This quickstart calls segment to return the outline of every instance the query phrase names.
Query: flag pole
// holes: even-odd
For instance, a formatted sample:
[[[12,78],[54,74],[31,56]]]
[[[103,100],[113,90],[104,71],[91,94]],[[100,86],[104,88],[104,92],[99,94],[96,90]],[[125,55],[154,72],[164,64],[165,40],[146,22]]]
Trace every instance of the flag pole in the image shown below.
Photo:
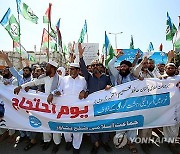
[[[12,64],[15,65],[13,64],[14,58],[13,59],[14,52],[14,39],[13,41],[13,48],[12,52],[13,50],[12,55]]]
[[[18,5],[17,7],[18,16],[19,28],[19,38],[20,52],[20,59],[19,57],[20,61],[19,59],[20,65],[20,67],[24,66],[22,65],[21,56],[22,58],[21,53],[21,29],[20,18],[18,9]]]
[[[42,51],[42,45],[44,32],[45,30],[43,28],[43,32],[41,42],[40,53],[39,60],[39,64],[40,62]]]
[[[88,32],[87,34],[87,44],[88,42]]]
[[[39,63],[40,65],[41,55],[41,50],[42,50],[40,46],[40,48],[39,59]]]
[[[175,55],[175,51],[173,39],[173,35],[172,38],[172,48],[174,52],[174,58],[173,59],[175,65],[176,62]],[[171,34],[172,36],[172,31]]]
[[[48,49],[47,56],[49,62],[49,20],[48,22]]]

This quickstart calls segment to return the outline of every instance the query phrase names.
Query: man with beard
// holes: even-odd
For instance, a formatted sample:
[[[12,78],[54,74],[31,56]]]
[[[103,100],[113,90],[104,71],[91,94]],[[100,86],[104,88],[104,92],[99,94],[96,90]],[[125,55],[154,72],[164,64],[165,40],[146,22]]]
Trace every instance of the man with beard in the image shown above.
[[[176,144],[171,142],[171,141],[175,141],[178,136],[180,123],[177,123],[177,124],[173,126],[169,126],[163,127],[163,130],[164,136],[166,140],[165,140],[168,144],[169,147],[172,152],[172,153],[177,154],[180,152],[177,149],[177,148]],[[177,79],[178,81],[178,82],[176,86],[180,86],[178,84],[180,84],[180,75],[176,75],[175,72],[176,74],[176,68],[177,68],[174,63],[168,63],[165,67],[165,74],[159,79],[166,79],[164,80],[171,79]],[[178,105],[174,108],[176,108],[176,111],[175,111],[177,115],[177,117],[176,121],[180,121],[180,119],[178,119],[180,114],[180,105]]]
[[[109,69],[113,76],[114,76],[115,80],[115,85],[118,85],[132,81],[137,79],[133,73],[131,73],[132,63],[130,61],[124,60],[120,63],[119,72],[114,66],[114,64],[117,59],[121,56],[123,55],[123,51],[119,51],[116,57],[113,57],[108,64]],[[119,131],[115,133],[121,133],[126,135],[128,140],[128,146],[129,150],[133,153],[137,153],[137,149],[133,143],[131,143],[131,138],[135,138],[137,135],[137,130],[130,130],[125,132],[123,131]]]
[[[2,81],[4,85],[16,85],[16,87],[18,83],[17,82],[16,78],[12,76],[11,72],[9,71],[9,67],[5,67],[2,71],[2,75],[3,77]],[[13,142],[14,139],[15,141],[15,130],[11,130],[10,128],[9,133],[10,137],[9,142]],[[0,134],[0,140],[4,140],[3,139],[6,135],[7,134],[8,136],[6,129],[2,129],[1,127],[0,132],[1,136]],[[0,101],[0,110],[3,109],[4,111],[5,109],[4,110],[4,105],[3,101]],[[3,116],[0,116],[0,119],[3,118],[4,114],[3,112]]]
[[[159,71],[160,75],[164,75],[165,65],[164,63],[159,63],[157,66],[157,67]]]
[[[3,85],[18,85],[16,78],[14,77],[13,76],[9,70],[9,67],[5,67],[3,70],[2,77],[3,75],[3,80],[1,81],[5,84]]]
[[[13,66],[13,65],[9,59],[7,54],[2,51],[0,51],[0,57],[4,59],[9,67],[10,67],[9,70],[13,76],[17,79],[18,83],[18,85],[21,85],[32,80],[32,76],[31,75],[32,71],[30,67],[27,67],[29,66],[23,68],[23,75],[19,74],[19,73]],[[21,135],[16,138],[16,142],[14,146],[15,147],[17,147],[17,144],[25,139],[29,139],[30,133],[31,132],[25,131],[20,131],[19,130],[20,134]]]
[[[13,67],[13,65],[9,59],[7,54],[2,51],[0,53],[0,57],[4,59],[9,67],[9,69],[12,75],[17,79],[18,83],[18,85],[20,85],[27,82],[31,81],[32,77],[31,78],[32,69],[29,67],[28,66],[23,68],[23,75],[19,74],[17,70]]]
[[[153,76],[156,78],[157,78],[161,76],[159,69],[158,69],[156,65],[155,67],[155,63],[153,59],[148,59],[148,65],[147,66],[149,71],[152,72]]]
[[[147,78],[154,78],[154,76],[152,72],[148,69],[148,58],[146,57],[142,58],[144,59],[139,59],[138,63],[133,70],[133,74],[136,76],[137,76],[142,79]],[[147,138],[151,138],[152,134],[152,128],[147,128],[145,129],[139,129],[138,132],[139,137],[147,139]],[[146,153],[150,153],[151,144],[147,143],[142,143],[141,146],[142,150]],[[154,66],[151,66],[151,71],[153,67]]]
[[[69,100],[77,101],[83,99],[85,96],[85,92],[87,88],[87,86],[85,78],[79,75],[80,69],[79,64],[77,63],[70,63],[69,71],[69,75],[61,79],[61,82],[58,89],[52,92],[49,97],[52,100],[48,103],[52,103],[53,97],[53,95],[58,96],[63,95],[67,95]],[[70,150],[73,144],[73,154],[79,154],[80,152],[80,148],[83,136],[83,133],[72,133],[66,132],[68,133],[64,133],[64,137],[66,142],[66,150]]]
[[[78,46],[80,62],[80,67],[84,77],[87,83],[87,88],[90,94],[97,91],[105,89],[106,90],[110,89],[111,85],[110,87],[111,84],[109,76],[107,76],[100,71],[103,70],[99,68],[99,64],[97,61],[93,61],[91,64],[91,69],[92,73],[90,72],[88,72],[87,68],[83,59],[84,47],[82,50],[82,47],[80,43],[79,42]],[[109,133],[92,133],[94,134],[90,134],[91,138],[91,142],[93,143],[93,147],[91,151],[91,154],[97,154],[100,144],[100,140],[102,143],[102,145],[104,149],[108,152],[111,152],[112,150],[110,146],[108,144],[109,137]]]
[[[46,76],[42,78],[38,78],[37,80],[34,80],[30,82],[24,84],[14,89],[14,93],[17,94],[19,93],[20,89],[22,89],[22,88],[26,90],[26,87],[28,87],[40,85],[44,84],[45,86],[45,94],[49,95],[51,91],[52,91],[58,88],[59,82],[59,75],[56,73],[58,64],[57,63],[53,61],[49,61],[46,66]],[[55,144],[54,145],[52,151],[52,153],[56,153],[59,149],[59,147],[61,140],[61,134],[59,133],[53,133],[53,140]],[[44,151],[48,149],[50,145],[51,137],[52,139],[52,134],[50,133],[43,133],[44,143],[42,150]],[[50,102],[48,96],[47,101],[48,102]]]

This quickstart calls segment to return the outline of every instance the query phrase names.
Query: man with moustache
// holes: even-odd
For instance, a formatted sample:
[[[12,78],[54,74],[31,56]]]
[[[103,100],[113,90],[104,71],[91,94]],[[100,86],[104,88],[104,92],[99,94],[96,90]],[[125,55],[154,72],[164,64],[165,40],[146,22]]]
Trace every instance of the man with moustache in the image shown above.
[[[153,76],[156,78],[157,78],[161,76],[160,71],[156,65],[155,67],[155,61],[152,59],[148,59],[148,65],[147,66],[149,71],[152,72]]]
[[[52,103],[53,97],[53,95],[59,96],[62,95],[66,95],[70,98],[69,99],[76,101],[75,100],[83,99],[85,96],[85,92],[87,88],[87,86],[85,78],[79,75],[80,70],[79,65],[78,63],[70,63],[69,74],[69,75],[61,79],[61,82],[57,90],[53,91],[49,96],[49,98],[51,98],[49,103]],[[79,154],[80,152],[80,148],[82,140],[83,134],[84,133],[64,133],[64,135],[66,143],[66,150],[70,150],[71,146],[72,144],[73,146],[73,154]]]
[[[13,76],[17,79],[18,83],[18,85],[21,85],[32,80],[32,75],[31,77],[32,69],[29,67],[28,66],[23,68],[23,75],[20,74],[13,66],[13,65],[9,59],[7,54],[2,51],[0,51],[0,57],[5,60],[8,66],[9,66],[9,70]],[[30,136],[30,132],[26,131],[20,131],[19,130],[20,134],[21,135],[16,138],[16,142],[14,146],[15,148],[18,144],[18,143],[22,141],[26,138],[30,139],[29,138]]]
[[[173,126],[169,126],[163,127],[163,131],[165,139],[165,140],[168,144],[168,148],[169,147],[172,153],[177,154],[180,152],[177,149],[177,145],[175,143],[171,143],[171,141],[175,140],[178,136],[180,123],[177,123],[177,124]],[[160,77],[160,79],[166,79],[164,80],[173,79],[177,79],[178,81],[177,85],[176,86],[178,87],[180,83],[180,75],[176,75],[176,68],[177,68],[175,64],[173,63],[168,63],[167,65],[166,63],[165,70],[165,74]],[[175,107],[176,109],[177,118],[179,118],[180,112],[180,105],[178,105]],[[180,119],[176,119],[176,121],[180,121]]]
[[[2,75],[3,77],[2,81],[4,85],[15,85],[17,86],[18,84],[16,78],[12,76],[11,72],[9,71],[9,67],[5,67],[2,71]],[[10,140],[8,141],[12,142],[15,138],[15,130],[11,130],[11,129],[9,130]],[[6,129],[2,129],[1,127],[0,132],[0,140],[2,140],[6,135],[7,134]],[[0,111],[5,111],[4,105],[3,101],[0,101]],[[4,114],[0,113],[0,119],[3,118]]]
[[[9,59],[7,54],[2,51],[0,51],[0,57],[5,60],[8,66],[9,66],[9,70],[13,76],[17,79],[18,83],[18,85],[19,85],[23,84],[32,80],[32,75],[31,77],[32,69],[29,67],[28,66],[23,68],[23,75],[19,74],[19,73],[13,66],[13,65]]]
[[[47,63],[46,68],[46,76],[42,78],[38,78],[37,80],[34,80],[30,82],[23,84],[20,86],[14,89],[14,93],[17,94],[19,93],[20,89],[22,89],[22,88],[26,90],[26,87],[28,87],[40,85],[44,84],[45,86],[45,94],[50,94],[50,92],[58,88],[59,82],[59,75],[56,73],[58,64],[54,61],[51,61],[51,60]],[[55,144],[54,145],[52,151],[52,153],[56,153],[59,149],[59,147],[61,140],[61,134],[59,133],[53,133],[53,140]],[[44,143],[42,150],[44,151],[48,149],[50,145],[51,137],[52,139],[52,134],[50,133],[43,133]],[[49,96],[47,99],[47,102],[49,102]]]
[[[121,51],[123,50],[119,51],[117,55],[113,57],[108,64],[109,69],[113,76],[115,80],[115,85],[118,85],[132,81],[137,79],[135,75],[131,72],[132,67],[132,63],[129,61],[125,60],[121,61],[119,68],[119,70],[117,70],[114,66],[114,64],[119,57],[123,55],[123,51]],[[137,153],[137,149],[133,143],[131,143],[131,138],[135,138],[137,135],[137,130],[128,130],[130,131],[126,131],[126,133],[123,131],[115,132],[117,133],[121,133],[126,135],[128,140],[128,146],[129,150],[133,153]]]
[[[80,67],[84,77],[87,83],[87,88],[90,94],[97,91],[105,89],[106,90],[110,89],[111,87],[111,82],[109,76],[105,75],[102,71],[99,66],[99,62],[97,61],[93,61],[91,64],[91,69],[92,73],[90,72],[88,72],[87,68],[83,59],[84,47],[82,50],[82,47],[80,43],[79,42],[78,46],[80,62]],[[97,154],[100,144],[100,140],[102,143],[102,145],[105,150],[105,151],[109,152],[113,151],[112,150],[108,143],[109,137],[109,133],[92,133],[91,135],[90,133],[91,139],[92,144],[93,142],[93,146],[91,150],[91,154]]]

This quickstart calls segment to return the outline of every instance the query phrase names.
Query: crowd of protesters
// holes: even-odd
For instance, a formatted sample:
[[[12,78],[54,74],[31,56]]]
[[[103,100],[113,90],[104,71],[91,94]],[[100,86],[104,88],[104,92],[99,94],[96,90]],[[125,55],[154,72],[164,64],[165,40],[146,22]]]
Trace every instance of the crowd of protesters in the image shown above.
[[[21,71],[16,70],[10,61],[7,54],[1,51],[0,54],[0,58],[6,61],[7,66],[1,71],[1,81],[6,85],[15,85],[14,93],[19,94],[20,90],[24,88],[27,93],[30,89],[46,93],[47,95],[47,103],[53,103],[53,97],[65,94],[69,95],[73,95],[80,99],[84,99],[91,93],[101,90],[109,90],[111,87],[135,80],[144,80],[144,78],[156,78],[168,80],[172,78],[180,80],[179,66],[177,66],[173,63],[174,51],[170,51],[168,54],[168,61],[165,65],[164,63],[155,64],[154,60],[144,57],[140,59],[141,55],[138,51],[133,63],[124,59],[116,68],[114,64],[118,58],[124,54],[123,50],[118,52],[108,64],[108,69],[98,60],[92,61],[91,65],[86,65],[83,58],[84,48],[82,48],[81,44],[78,44],[79,56],[79,63],[74,63],[71,58],[71,62],[67,68],[60,66],[54,61],[51,60],[44,65],[38,64],[24,67]],[[83,137],[83,133],[43,133],[43,136],[41,145],[43,151],[47,150],[52,142],[53,140],[53,146],[52,153],[57,153],[61,142],[61,138],[64,137],[66,144],[65,148],[67,151],[73,148],[73,154],[79,154]],[[129,130],[124,133],[128,139],[127,146],[131,153],[138,153],[138,151],[135,143],[132,143],[130,139],[138,136],[142,138],[148,138],[152,136],[152,130],[162,135],[161,131],[165,137],[177,137],[179,133],[179,123],[178,125],[163,127],[161,128]],[[14,147],[17,147],[19,143],[28,139],[28,142],[24,149],[26,151],[34,147],[37,143],[37,132],[21,131],[17,132],[16,130],[0,128],[0,143],[5,136],[9,135],[9,142],[14,142]],[[112,153],[112,148],[109,144],[110,137],[110,133],[105,132],[103,133],[92,133],[88,135],[90,137],[92,144],[91,154],[97,154],[101,145],[106,152]],[[151,149],[151,145],[142,143],[141,146],[142,150],[148,153]],[[168,143],[170,150],[174,153],[178,153],[175,143]],[[4,104],[0,104],[1,111],[3,109]],[[0,114],[0,119],[5,115]],[[115,133],[123,133],[122,131],[118,131]]]

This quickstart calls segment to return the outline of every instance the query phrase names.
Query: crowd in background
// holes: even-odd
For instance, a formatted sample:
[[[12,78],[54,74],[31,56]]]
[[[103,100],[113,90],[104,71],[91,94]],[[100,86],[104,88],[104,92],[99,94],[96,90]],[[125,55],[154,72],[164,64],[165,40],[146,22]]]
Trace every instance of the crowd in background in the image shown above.
[[[78,47],[79,53],[79,63],[74,63],[72,57],[68,67],[66,68],[60,66],[54,61],[50,60],[49,62],[40,64],[34,64],[31,66],[26,66],[21,70],[16,70],[10,61],[7,54],[3,52],[0,52],[0,58],[6,61],[7,66],[1,71],[1,81],[5,85],[15,85],[14,93],[19,95],[20,89],[25,89],[26,93],[30,89],[46,93],[48,103],[53,103],[53,96],[60,96],[64,94],[77,96],[78,99],[83,99],[87,98],[89,94],[104,89],[108,91],[111,87],[135,80],[143,80],[146,78],[154,78],[165,79],[167,80],[172,78],[177,79],[180,83],[180,73],[179,66],[177,66],[173,63],[174,55],[174,51],[170,51],[168,54],[168,61],[165,65],[164,63],[155,64],[154,60],[144,57],[140,59],[141,55],[138,51],[132,64],[130,61],[124,60],[120,62],[119,66],[115,67],[115,63],[118,58],[124,54],[123,50],[118,52],[108,64],[108,69],[98,60],[92,61],[91,65],[86,65],[83,57],[84,49],[79,43]],[[53,140],[53,146],[52,153],[57,153],[61,142],[61,138],[65,137],[66,147],[65,147],[67,151],[73,148],[73,154],[80,154],[80,148],[83,136],[83,133],[43,133],[43,136],[41,145],[43,150],[47,150]],[[138,153],[136,146],[136,144],[131,142],[130,138],[138,136],[142,138],[148,138],[152,136],[152,131],[154,131],[158,134],[162,135],[161,131],[165,137],[170,138],[177,137],[179,133],[179,124],[160,128],[154,128],[135,130],[130,130],[125,132],[117,131],[116,134],[120,133],[124,133],[128,140],[127,145],[131,153]],[[14,143],[14,147],[17,147],[20,142],[28,140],[28,144],[24,147],[25,152],[37,144],[37,132],[21,131],[17,132],[16,130],[9,129],[9,130],[0,128],[0,142],[4,136],[9,135],[9,141]],[[113,148],[109,145],[110,135],[109,131],[102,133],[93,133],[89,135],[92,145],[91,154],[95,154],[98,153],[99,147],[102,146],[104,150],[111,153]],[[151,150],[151,145],[142,143],[141,146],[142,150],[146,152]],[[176,143],[168,143],[171,152],[176,153]],[[1,111],[3,110],[4,104],[0,104]],[[3,120],[3,111],[0,115],[0,119]]]

